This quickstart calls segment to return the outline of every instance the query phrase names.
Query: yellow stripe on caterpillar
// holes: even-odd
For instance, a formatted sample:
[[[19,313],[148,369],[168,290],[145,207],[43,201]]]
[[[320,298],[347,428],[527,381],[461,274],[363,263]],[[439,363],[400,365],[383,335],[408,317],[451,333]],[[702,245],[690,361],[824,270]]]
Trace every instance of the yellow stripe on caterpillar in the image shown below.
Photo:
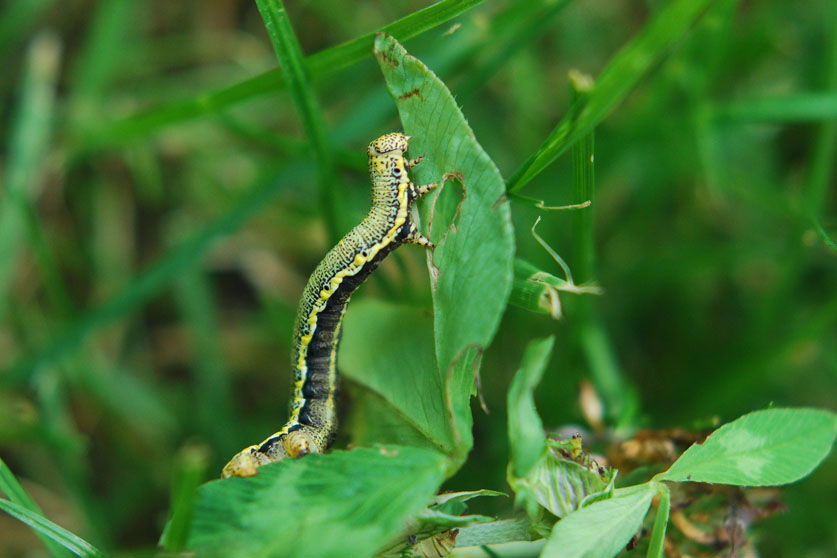
[[[260,444],[246,448],[234,456],[223,469],[222,476],[251,476],[257,473],[259,466],[289,457],[297,457],[326,450],[336,434],[337,420],[335,402],[338,380],[336,359],[340,328],[347,304],[353,292],[391,251],[403,243],[418,244],[432,249],[434,244],[420,233],[410,217],[410,207],[415,200],[438,186],[439,182],[419,186],[410,181],[407,172],[422,161],[423,155],[411,160],[403,158],[410,138],[400,133],[391,133],[380,137],[369,144],[367,151],[372,187],[372,206],[367,216],[330,250],[311,275],[300,301],[294,330],[292,359],[293,387],[289,420],[283,427]]]

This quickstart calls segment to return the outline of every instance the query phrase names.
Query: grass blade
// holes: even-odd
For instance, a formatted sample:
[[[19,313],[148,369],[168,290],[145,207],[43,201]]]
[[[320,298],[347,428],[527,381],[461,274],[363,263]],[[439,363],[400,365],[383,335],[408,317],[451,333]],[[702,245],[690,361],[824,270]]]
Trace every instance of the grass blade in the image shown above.
[[[635,391],[628,383],[620,366],[609,334],[602,321],[595,311],[593,298],[583,297],[578,302],[577,330],[581,348],[598,392],[602,395],[609,416],[617,421],[620,426],[627,427],[632,423],[638,403]],[[590,202],[590,207],[573,212],[573,243],[574,267],[580,285],[592,281],[595,277],[595,259],[594,221],[595,201],[594,129],[592,128],[572,145],[573,200],[576,205]],[[586,103],[595,88],[592,78],[572,70],[569,76],[571,87],[571,97],[575,103]]]
[[[464,104],[496,73],[523,48],[535,41],[554,23],[556,15],[569,4],[571,0],[542,0],[538,2],[525,1],[517,3],[492,22],[490,52],[470,71],[462,84],[455,88],[456,96],[459,102]]]
[[[36,533],[47,537],[76,555],[82,557],[97,557],[104,556],[99,550],[86,541],[48,520],[41,515],[30,510],[25,507],[5,499],[0,499],[0,509],[6,512],[32,528]]]
[[[835,165],[835,145],[837,145],[837,118],[833,117],[829,120],[824,120],[817,127],[804,189],[804,201],[805,207],[813,219],[819,219],[826,199],[833,172]],[[833,4],[832,10],[830,38],[825,63],[823,88],[831,92],[835,99],[834,105],[837,105],[837,4]]]
[[[508,191],[513,192],[520,189],[541,172],[574,143],[604,119],[617,104],[622,101],[639,81],[675,42],[686,32],[712,0],[678,0],[663,7],[630,43],[614,56],[601,73],[589,97],[585,100],[574,104],[539,148],[514,174],[508,181]]]
[[[670,512],[670,491],[666,485],[658,484],[659,501],[647,554],[647,558],[664,558],[664,546],[665,534]]]
[[[90,310],[73,321],[53,340],[35,354],[18,360],[0,375],[0,384],[7,385],[18,384],[28,378],[32,371],[39,366],[54,363],[77,349],[90,334],[136,309],[158,293],[182,273],[197,262],[218,239],[232,233],[257,212],[264,209],[285,184],[278,180],[265,184],[263,180],[250,195],[217,219],[204,227],[189,239],[172,250],[168,254],[139,275],[128,285],[103,304]]]
[[[176,462],[171,497],[171,517],[161,537],[161,543],[167,552],[180,552],[186,547],[192,520],[198,486],[205,477],[209,459],[207,449],[201,446],[189,446],[181,449]]]
[[[825,121],[837,119],[837,90],[826,92],[801,92],[782,97],[761,98],[738,100],[716,108],[716,119],[743,122],[758,122],[777,123],[788,122]]]
[[[582,137],[573,147],[572,154],[573,190],[573,204],[582,204],[589,201],[590,207],[573,212],[573,266],[580,284],[594,279],[595,250],[593,218],[594,210],[594,168],[594,132],[591,128],[589,133]],[[584,101],[589,97],[594,85],[592,77],[572,70],[569,75],[571,87],[571,98],[575,101]],[[588,310],[591,301],[587,300],[584,305]]]
[[[0,491],[7,496],[10,501],[36,514],[42,515],[43,514],[40,508],[22,486],[6,464],[0,458]],[[36,531],[37,534],[49,551],[52,556],[61,558],[67,555],[66,551],[48,536]]]
[[[284,89],[286,84],[279,69],[275,69],[235,84],[148,110],[114,123],[83,139],[82,150],[99,148],[148,134],[165,126],[210,114],[216,114],[225,108],[246,100]],[[443,0],[421,10],[416,11],[377,30],[309,56],[305,58],[306,71],[314,78],[337,71],[371,56],[374,37],[377,32],[389,33],[402,42],[440,25],[481,3],[485,0]]]
[[[8,289],[14,275],[14,267],[25,240],[30,201],[36,194],[40,175],[39,170],[45,158],[48,148],[54,101],[54,92],[58,71],[60,48],[56,38],[48,34],[40,34],[33,39],[29,49],[17,114],[10,137],[5,171],[2,176],[4,187],[0,192],[0,316],[4,315],[4,307],[9,296]]]
[[[231,400],[230,376],[225,363],[223,353],[218,341],[220,337],[216,307],[210,282],[205,274],[199,269],[193,268],[184,273],[175,283],[177,301],[191,341],[193,366],[192,379],[196,397],[194,415],[198,430],[208,440],[214,440],[217,446],[232,452],[238,444],[235,440],[232,423],[226,420],[219,423],[216,419],[218,415],[226,417],[232,416],[233,404]]]
[[[334,158],[326,133],[325,124],[321,109],[304,62],[302,51],[281,0],[256,0],[259,9],[278,58],[283,79],[287,85],[313,151],[318,175],[318,190],[321,206],[325,214],[325,221],[333,244],[340,239],[340,231],[347,229],[339,221],[340,210],[344,205],[342,192],[334,167]]]

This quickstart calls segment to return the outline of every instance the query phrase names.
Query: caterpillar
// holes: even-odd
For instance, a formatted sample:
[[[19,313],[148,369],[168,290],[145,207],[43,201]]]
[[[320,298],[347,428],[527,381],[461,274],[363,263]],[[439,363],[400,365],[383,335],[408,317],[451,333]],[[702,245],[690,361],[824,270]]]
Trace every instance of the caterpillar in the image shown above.
[[[260,444],[248,447],[236,454],[223,468],[222,477],[255,475],[259,466],[289,457],[300,457],[310,453],[321,453],[327,449],[336,434],[337,422],[335,403],[338,376],[336,362],[342,319],[351,295],[388,254],[403,243],[418,244],[431,249],[435,246],[420,233],[410,215],[410,207],[416,199],[437,187],[440,182],[417,186],[408,177],[408,171],[420,163],[424,155],[412,160],[404,158],[411,137],[400,133],[389,133],[369,143],[367,151],[372,185],[372,206],[366,217],[329,251],[310,277],[300,300],[294,329],[291,362],[293,370],[293,387],[289,420],[283,427]]]

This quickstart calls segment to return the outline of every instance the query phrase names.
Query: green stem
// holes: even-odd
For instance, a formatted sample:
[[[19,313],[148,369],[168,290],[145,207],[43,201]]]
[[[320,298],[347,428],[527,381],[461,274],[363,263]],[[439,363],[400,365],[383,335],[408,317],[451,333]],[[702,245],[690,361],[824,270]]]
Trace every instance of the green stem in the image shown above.
[[[837,144],[837,120],[833,117],[824,119],[816,128],[811,160],[803,193],[803,204],[813,220],[819,220],[821,215],[828,190],[835,163],[835,144]],[[835,107],[837,107],[837,2],[832,7],[832,23],[825,68],[823,88],[829,93]]]
[[[331,242],[336,243],[339,239],[343,229],[339,222],[340,209],[344,207],[343,194],[334,168],[334,156],[327,137],[324,118],[306,67],[301,48],[292,27],[282,0],[256,0],[257,4],[274,47],[277,56],[284,81],[287,85],[313,151],[318,175],[318,192]]]
[[[608,334],[601,320],[596,313],[592,297],[579,297],[577,323],[580,345],[588,364],[596,388],[603,398],[610,417],[614,419],[622,426],[630,425],[637,407],[636,392],[625,380]],[[595,278],[594,183],[594,132],[591,128],[589,133],[581,137],[572,147],[573,191],[573,204],[592,202],[590,206],[573,212],[574,269],[580,285]],[[571,95],[574,107],[586,103],[594,88],[592,78],[577,72],[570,72]]]

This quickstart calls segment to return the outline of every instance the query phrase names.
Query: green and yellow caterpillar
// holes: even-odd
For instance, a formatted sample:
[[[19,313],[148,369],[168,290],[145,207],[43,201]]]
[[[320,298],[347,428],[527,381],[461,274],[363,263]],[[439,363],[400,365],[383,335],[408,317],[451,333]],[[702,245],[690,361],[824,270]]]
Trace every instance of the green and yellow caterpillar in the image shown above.
[[[251,446],[236,454],[223,469],[222,476],[253,476],[259,466],[289,457],[300,457],[309,453],[320,453],[326,450],[336,434],[337,422],[335,399],[337,384],[336,358],[342,320],[348,302],[353,292],[392,250],[406,242],[433,248],[433,244],[419,232],[410,215],[411,204],[419,197],[437,187],[439,182],[426,185],[415,185],[409,178],[407,172],[418,164],[423,156],[410,160],[404,158],[410,137],[399,133],[389,133],[371,142],[367,151],[372,184],[372,206],[367,216],[330,250],[311,275],[300,301],[294,331],[292,360],[293,372],[293,390],[289,419],[283,428],[258,445]]]

